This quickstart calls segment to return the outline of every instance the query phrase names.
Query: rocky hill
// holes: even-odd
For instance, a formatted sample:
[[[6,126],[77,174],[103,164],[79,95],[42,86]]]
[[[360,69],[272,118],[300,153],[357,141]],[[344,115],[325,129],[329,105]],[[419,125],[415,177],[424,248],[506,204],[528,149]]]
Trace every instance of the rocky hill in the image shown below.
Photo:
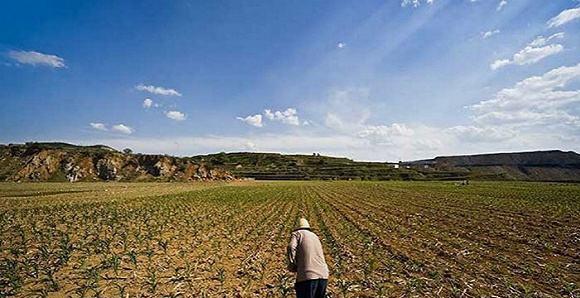
[[[551,167],[570,166],[575,167],[580,166],[580,154],[571,151],[566,152],[555,150],[549,151],[522,152],[512,153],[506,153],[484,154],[460,156],[451,156],[435,157],[434,162],[442,166],[496,166],[500,165],[519,166],[544,166]]]
[[[380,162],[360,162],[345,158],[322,156],[318,154],[306,155],[286,155],[274,153],[222,153],[180,158],[164,155],[149,155],[121,152],[106,146],[79,146],[63,143],[28,143],[24,144],[0,145],[0,181],[181,181],[204,180],[225,180],[237,178],[251,178],[261,180],[461,180],[466,179],[489,180],[559,181],[580,182],[580,155],[574,152],[546,151],[455,156],[444,156],[426,160],[396,163]]]
[[[404,163],[415,168],[440,172],[445,171],[464,173],[467,178],[476,179],[501,180],[557,181],[573,181],[580,182],[580,154],[571,151],[567,152],[556,150],[542,151],[507,153],[483,154],[459,156],[443,156],[428,160],[424,160]]]
[[[486,180],[560,181],[580,182],[580,155],[573,152],[551,151],[528,152],[437,157],[433,159],[417,161],[396,163],[380,162],[360,162],[345,158],[322,156],[317,154],[309,155],[285,155],[273,153],[222,153],[191,157],[196,161],[203,162],[226,169],[236,176],[264,180],[307,180],[311,179],[334,180],[461,180],[465,179]]]
[[[0,145],[0,181],[141,181],[148,181],[152,180],[163,181],[223,180],[234,179],[229,173],[221,168],[215,168],[202,163],[198,163],[188,158],[180,158],[162,155],[150,155],[123,153],[106,146],[78,146],[62,143],[28,143],[20,144]]]

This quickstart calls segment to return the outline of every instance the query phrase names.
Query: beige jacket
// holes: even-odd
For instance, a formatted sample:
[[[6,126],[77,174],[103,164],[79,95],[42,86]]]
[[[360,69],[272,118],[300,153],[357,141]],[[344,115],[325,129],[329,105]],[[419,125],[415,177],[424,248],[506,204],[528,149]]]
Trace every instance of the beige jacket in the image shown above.
[[[317,235],[306,229],[299,229],[292,233],[290,242],[287,249],[288,263],[289,270],[297,273],[296,282],[315,279],[328,279],[329,273],[325,260],[321,243]]]

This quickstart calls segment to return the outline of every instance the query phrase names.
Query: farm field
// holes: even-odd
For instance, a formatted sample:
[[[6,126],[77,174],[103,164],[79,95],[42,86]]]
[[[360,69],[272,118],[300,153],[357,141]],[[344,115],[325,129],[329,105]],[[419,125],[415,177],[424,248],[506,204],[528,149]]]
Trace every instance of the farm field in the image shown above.
[[[87,183],[0,183],[0,296],[30,297],[292,297],[294,276],[285,269],[285,249],[295,221],[301,215],[306,216],[322,241],[331,273],[329,287],[330,297],[580,297],[580,184],[496,182],[474,182],[465,187],[443,182],[343,182]]]

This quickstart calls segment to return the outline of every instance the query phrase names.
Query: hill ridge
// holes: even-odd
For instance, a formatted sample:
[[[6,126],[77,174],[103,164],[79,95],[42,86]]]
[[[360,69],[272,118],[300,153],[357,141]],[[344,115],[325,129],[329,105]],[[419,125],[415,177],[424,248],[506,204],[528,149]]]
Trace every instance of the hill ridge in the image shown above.
[[[17,181],[58,181],[63,180],[76,181],[113,180],[130,181],[153,180],[181,181],[244,178],[264,180],[455,180],[470,179],[493,180],[557,181],[580,182],[580,155],[572,151],[553,150],[447,156],[438,156],[432,159],[404,162],[381,162],[355,161],[349,158],[325,156],[315,153],[311,155],[250,152],[239,152],[207,154],[188,157],[175,157],[168,155],[121,152],[105,145],[82,146],[57,142],[29,142],[24,144],[0,145],[0,180]]]

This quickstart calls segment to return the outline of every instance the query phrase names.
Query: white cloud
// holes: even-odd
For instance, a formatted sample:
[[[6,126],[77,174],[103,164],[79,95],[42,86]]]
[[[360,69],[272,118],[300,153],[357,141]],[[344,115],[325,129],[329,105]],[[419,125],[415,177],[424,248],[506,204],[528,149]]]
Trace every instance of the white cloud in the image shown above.
[[[341,48],[341,49],[346,47],[346,43],[340,42],[336,44],[337,48]]]
[[[134,131],[134,129],[130,127],[123,124],[116,124],[118,125],[114,125],[111,129],[113,131],[125,134],[132,134]]]
[[[272,110],[267,109],[265,110],[264,111],[264,115],[267,119],[272,120],[274,119],[274,114],[270,111]]]
[[[326,102],[319,108],[327,111],[326,113],[324,122],[327,127],[332,129],[355,134],[365,126],[365,123],[371,115],[370,109],[371,103],[369,99],[370,90],[366,88],[350,88],[331,91]]]
[[[334,113],[330,112],[326,114],[325,121],[325,125],[330,128],[336,130],[342,130],[346,127],[344,123],[340,117]]]
[[[508,65],[512,63],[509,59],[499,59],[490,64],[490,68],[493,70],[495,70]]]
[[[24,64],[29,64],[34,66],[38,65],[51,67],[54,68],[65,68],[66,66],[63,58],[53,55],[45,54],[34,51],[9,51],[8,56],[13,59],[19,63]]]
[[[517,133],[513,130],[494,127],[486,127],[474,126],[470,125],[468,126],[456,126],[448,128],[443,132],[449,133],[453,135],[459,139],[463,141],[479,143],[480,142],[492,142],[503,141],[515,137]]]
[[[363,154],[357,152],[358,156],[365,156],[373,160],[390,158],[392,160],[396,160],[411,156],[415,157],[435,154],[442,151],[449,136],[440,134],[440,129],[434,128],[419,124],[410,125],[405,123],[375,124],[369,122],[372,104],[369,100],[370,90],[366,88],[352,88],[348,89],[333,90],[322,108],[326,110],[324,124],[331,134],[341,135],[350,138],[354,144],[362,141],[367,151]]]
[[[179,111],[167,111],[165,114],[167,118],[177,121],[181,121],[185,120],[187,116],[183,113]]]
[[[558,32],[548,37],[540,36],[536,37],[529,45],[529,46],[534,47],[540,47],[546,45],[551,41],[555,39],[561,39],[565,37],[565,33],[563,32]]]
[[[300,125],[300,121],[297,115],[297,110],[294,108],[288,108],[284,111],[277,111],[273,112],[269,109],[264,110],[264,116],[268,119],[274,121],[279,121],[285,124],[294,125],[294,126],[298,126]]]
[[[531,77],[521,81],[511,88],[502,89],[493,98],[482,101],[469,107],[475,114],[473,118],[477,124],[485,126],[504,126],[524,128],[529,127],[536,129],[548,129],[555,126],[570,129],[580,129],[580,118],[577,114],[580,101],[580,90],[562,90],[568,83],[580,79],[580,64],[573,66],[556,68],[540,76]]]
[[[501,11],[504,7],[504,6],[508,4],[507,0],[501,0],[498,4],[498,5],[496,9],[497,11]]]
[[[409,128],[404,124],[394,123],[390,125],[372,125],[366,126],[360,133],[359,131],[359,136],[364,137],[375,135],[378,136],[412,136],[414,133],[413,129]]]
[[[311,155],[313,151],[331,155],[352,157],[352,151],[357,152],[356,157],[367,159],[371,157],[365,140],[342,135],[311,135],[303,133],[297,134],[273,134],[265,133],[251,136],[214,136],[180,137],[140,138],[120,139],[116,138],[88,140],[65,140],[79,144],[105,144],[120,149],[129,147],[136,151],[151,154],[168,153],[185,156],[196,154],[222,152],[233,152],[259,149],[262,152],[302,153]]]
[[[135,89],[141,91],[148,92],[154,94],[168,96],[181,96],[183,95],[174,89],[166,88],[162,87],[158,87],[150,85],[138,84],[140,85],[135,86]]]
[[[557,27],[561,26],[576,19],[580,18],[580,7],[569,9],[563,11],[559,14],[548,21],[547,24],[550,28]]]
[[[517,53],[513,57],[513,63],[518,65],[533,64],[549,56],[556,54],[560,52],[564,49],[562,45],[558,44],[553,44],[537,48],[529,46]]]
[[[547,44],[554,39],[560,39],[564,37],[564,33],[560,32],[548,37],[538,36],[523,49],[513,55],[512,59],[499,59],[490,64],[490,69],[495,70],[511,64],[522,65],[534,64],[550,56],[554,55],[563,51],[564,47],[560,44],[555,43],[553,44]]]
[[[384,150],[396,154],[398,159],[411,155],[418,156],[426,154],[434,156],[439,152],[444,152],[443,150],[452,140],[448,134],[444,134],[440,129],[423,125],[412,125],[401,123],[393,123],[389,125],[366,125],[361,130],[356,133],[355,137],[368,141],[368,147],[375,151]]]
[[[130,134],[134,132],[134,129],[130,127],[123,124],[116,124],[118,125],[114,125],[111,127],[111,131],[112,131],[125,134]],[[105,124],[101,123],[90,123],[90,126],[96,130],[107,131],[109,130]]]
[[[451,133],[445,129],[424,127],[412,127],[415,135],[407,137],[399,137],[389,144],[378,144],[361,137],[339,133],[322,134],[308,131],[287,134],[253,133],[247,136],[239,136],[211,135],[187,137],[175,137],[121,138],[70,140],[65,141],[78,144],[105,144],[117,149],[130,148],[136,151],[151,154],[170,154],[182,156],[220,152],[236,152],[243,151],[278,152],[286,154],[306,154],[310,155],[314,152],[334,156],[343,156],[359,160],[386,161],[409,160],[431,158],[440,155],[469,154],[489,152],[536,150],[554,148],[574,148],[580,145],[580,139],[577,135],[565,136],[554,134],[537,133],[518,134],[512,138],[507,138],[501,141],[493,141],[487,136],[483,134],[484,141],[477,138],[470,140],[465,136]]]
[[[485,39],[486,39],[492,36],[500,33],[500,30],[498,29],[494,30],[492,30],[484,32],[481,33],[482,38]]]
[[[358,132],[358,137],[369,139],[377,143],[391,143],[394,138],[401,137],[409,137],[414,135],[414,130],[410,128],[404,124],[394,123],[390,125],[368,125]]]
[[[470,107],[472,115],[470,123],[448,127],[433,127],[421,124],[396,123],[382,124],[369,123],[369,117],[362,114],[343,113],[334,111],[335,106],[327,104],[329,112],[326,113],[325,121],[326,127],[331,129],[333,133],[367,141],[366,149],[380,156],[386,156],[405,159],[411,156],[435,156],[439,154],[464,154],[511,150],[536,150],[540,148],[569,147],[563,140],[573,139],[569,142],[580,142],[580,138],[574,136],[580,134],[580,120],[578,116],[579,91],[560,91],[568,81],[580,78],[580,66],[572,68],[563,68],[552,71],[539,78],[530,78],[512,88],[502,90],[495,96],[506,100],[483,101]],[[338,102],[340,106],[350,107],[348,99],[360,98],[348,92],[340,92],[332,96],[334,103]],[[555,35],[552,39],[561,37]],[[343,99],[336,102],[336,98]],[[538,38],[536,43],[541,44]],[[376,160],[376,156],[370,159]]]
[[[150,98],[146,98],[143,102],[143,107],[146,109],[151,108],[153,106],[153,102]]]
[[[262,119],[262,115],[261,114],[258,114],[254,115],[250,115],[246,117],[237,117],[235,118],[241,121],[244,122],[249,125],[257,127],[263,127]]]
[[[420,6],[421,5],[423,1],[419,0],[402,0],[401,2],[401,6],[403,7],[410,6],[415,7],[415,8]],[[433,4],[434,0],[426,0],[425,3],[429,4]]]
[[[251,141],[247,141],[244,145],[244,148],[251,151],[255,151],[257,148],[256,144]]]
[[[368,110],[372,105],[365,101],[367,92],[362,89],[354,89],[331,92],[328,100],[319,107],[322,119],[326,116],[325,126],[313,125],[305,129],[297,128],[289,133],[274,133],[252,131],[248,136],[205,136],[191,137],[133,138],[102,140],[93,140],[89,143],[103,143],[119,148],[129,147],[141,152],[189,155],[209,152],[258,150],[263,152],[304,153],[320,152],[321,154],[350,157],[361,160],[407,160],[433,157],[439,155],[468,154],[475,153],[547,149],[551,148],[572,149],[580,146],[580,91],[577,84],[580,79],[580,64],[574,66],[557,68],[537,76],[530,77],[499,91],[490,98],[471,105],[467,111],[471,114],[471,120],[460,125],[437,127],[416,123],[371,123]],[[236,118],[250,125],[262,127],[263,121],[275,121],[276,114],[273,110],[265,113]],[[537,39],[538,45],[543,42]]]
[[[237,117],[236,119],[243,121],[250,125],[257,127],[262,127],[264,118],[271,121],[277,121],[286,124],[296,126],[300,126],[301,122],[298,116],[296,108],[287,108],[286,110],[280,111],[273,111],[270,109],[265,109],[263,114],[252,115],[245,117]],[[309,125],[312,124],[308,121],[303,121],[301,125]]]
[[[466,154],[490,152],[533,150],[553,148],[573,148],[580,145],[580,121],[578,114],[580,91],[563,89],[574,80],[580,79],[580,65],[558,68],[543,75],[526,79],[510,88],[503,89],[490,99],[482,101],[469,107],[472,117],[469,123],[448,127],[434,127],[416,123],[395,123],[383,124],[369,123],[369,116],[366,110],[356,106],[367,92],[343,91],[332,92],[323,106],[327,108],[325,126],[314,126],[291,133],[253,133],[248,136],[209,136],[168,138],[94,140],[89,143],[103,143],[119,148],[129,147],[141,152],[154,153],[168,153],[186,155],[225,151],[248,151],[277,152],[293,154],[319,152],[326,155],[345,156],[361,160],[390,161],[428,158],[440,155]],[[277,113],[271,112],[236,118],[252,126],[263,127],[263,117],[275,118]]]
[[[100,123],[90,123],[90,126],[95,129],[103,131],[107,131],[108,130],[105,125],[106,124]]]

